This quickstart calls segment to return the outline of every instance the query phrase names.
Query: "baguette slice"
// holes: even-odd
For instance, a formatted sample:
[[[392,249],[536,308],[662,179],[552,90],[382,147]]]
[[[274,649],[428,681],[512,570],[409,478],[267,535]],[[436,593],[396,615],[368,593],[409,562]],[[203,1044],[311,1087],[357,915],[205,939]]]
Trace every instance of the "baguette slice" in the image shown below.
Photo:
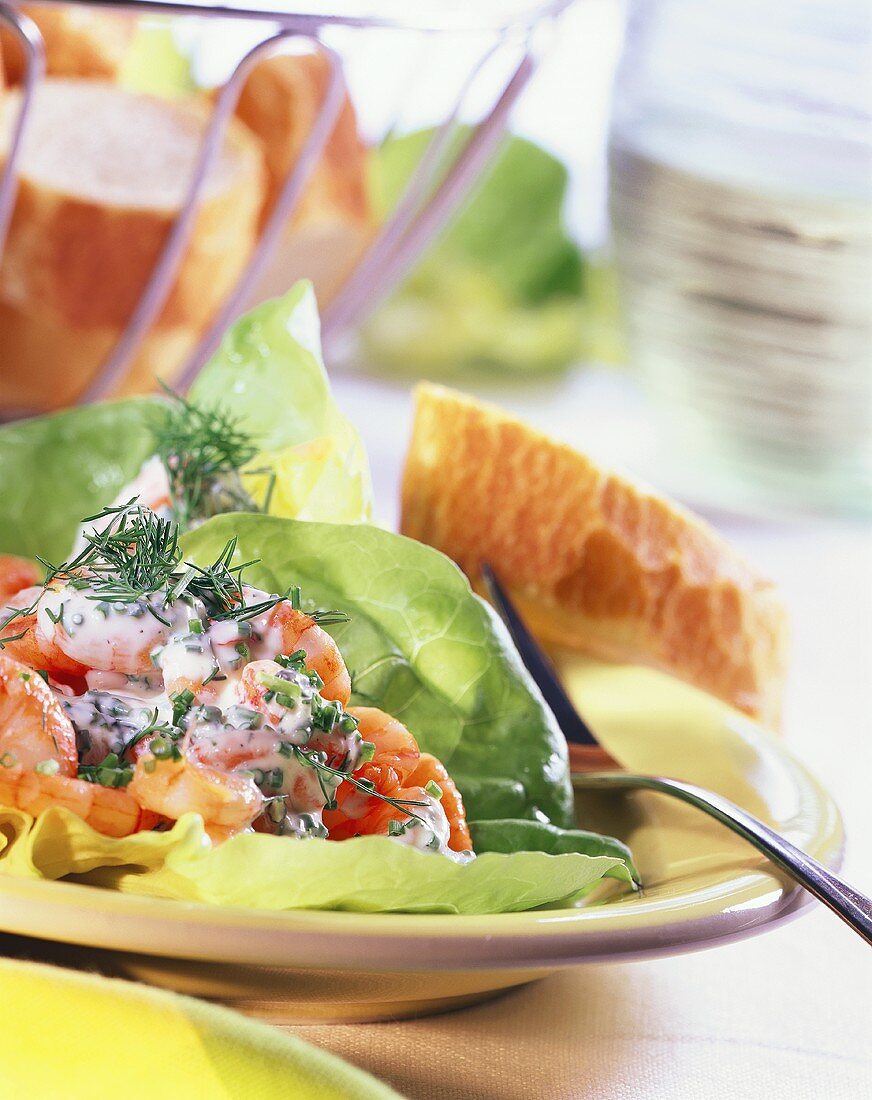
[[[374,224],[367,178],[367,150],[359,134],[354,107],[346,95],[339,119],[307,184],[294,217],[287,224],[271,261],[253,291],[250,304],[284,292],[301,276],[312,280],[322,308],[337,293],[371,238]],[[237,116],[261,142],[267,171],[267,193],[261,221],[267,218],[314,125],[327,90],[329,69],[323,54],[283,54],[260,61],[247,78],[236,109]]]
[[[122,65],[136,26],[136,18],[117,11],[102,12],[92,7],[77,5],[50,6],[23,4],[19,8],[35,22],[43,37],[46,57],[46,68],[49,75],[101,78],[115,78]],[[23,56],[18,39],[9,31],[4,31],[0,36],[0,68],[4,68],[8,84],[19,84],[23,75]]]
[[[541,434],[499,410],[442,387],[425,384],[418,388],[414,427],[403,480],[401,531],[448,554],[477,582],[481,561],[488,560],[512,592],[537,637],[608,659],[657,667],[772,725],[778,724],[786,663],[786,614],[772,583],[758,575],[715,531],[689,512],[622,477],[601,468],[584,455]]]
[[[0,271],[0,298],[7,304],[74,328],[121,328],[134,309],[183,201],[209,114],[207,104],[167,101],[129,92],[102,81],[49,78],[38,87],[19,162],[19,190]],[[186,252],[158,324],[168,327],[201,327],[210,319],[238,277],[252,250],[264,193],[264,171],[261,150],[243,125],[234,123],[208,180]],[[11,126],[19,108],[20,92],[13,90],[0,96],[0,167],[5,159]]]

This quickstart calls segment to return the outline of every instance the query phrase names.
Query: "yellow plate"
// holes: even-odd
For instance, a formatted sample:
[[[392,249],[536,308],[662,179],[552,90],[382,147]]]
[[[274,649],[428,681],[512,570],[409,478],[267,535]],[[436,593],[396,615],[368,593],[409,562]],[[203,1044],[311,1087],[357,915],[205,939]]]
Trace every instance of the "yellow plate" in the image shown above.
[[[795,914],[809,900],[749,846],[698,811],[656,794],[579,796],[579,823],[620,837],[632,846],[645,886],[639,894],[600,896],[576,908],[491,916],[377,915],[328,912],[270,912],[214,907],[123,894],[74,883],[0,878],[0,929],[15,936],[0,937],[0,950],[85,965],[217,1000],[276,1021],[381,1019],[448,1009],[480,999],[567,965],[609,958],[647,957],[701,948],[764,930]],[[843,842],[842,822],[831,798],[776,738],[714,701],[652,672],[590,662],[559,653],[557,659],[569,688],[607,748],[633,770],[654,772],[692,781],[727,796],[830,866],[839,864]]]

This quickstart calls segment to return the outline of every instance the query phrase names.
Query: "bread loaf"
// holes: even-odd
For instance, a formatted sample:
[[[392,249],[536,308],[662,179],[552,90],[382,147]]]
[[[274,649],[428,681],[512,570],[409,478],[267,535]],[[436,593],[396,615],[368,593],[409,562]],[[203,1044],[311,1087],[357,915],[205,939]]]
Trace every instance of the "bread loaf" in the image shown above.
[[[38,89],[18,166],[19,188],[0,274],[0,405],[17,409],[45,409],[69,403],[83,391],[122,332],[139,299],[180,209],[209,114],[207,104],[170,102],[131,93],[104,82],[50,78]],[[156,372],[170,381],[241,274],[254,245],[265,186],[262,153],[244,126],[235,122],[209,177],[191,236],[167,300],[154,327],[135,360],[123,388],[152,389]],[[4,160],[11,124],[21,100],[15,90],[0,96],[0,165]]]
[[[536,635],[606,658],[657,667],[774,726],[778,722],[786,663],[786,615],[773,585],[743,560],[713,529],[684,509],[649,490],[599,466],[584,455],[541,434],[495,408],[438,386],[424,385],[418,388],[414,428],[403,480],[401,529],[403,533],[448,553],[475,581],[482,561],[488,561],[513,594]]]
[[[117,327],[124,324],[137,303],[183,201],[209,112],[199,104],[172,102],[127,92],[105,82],[51,78],[38,87],[18,166],[19,190],[0,271],[0,300],[73,327]],[[244,128],[234,125],[208,181],[187,250],[159,322],[172,327],[204,324],[232,286],[251,252],[263,196],[263,166],[259,148]],[[19,105],[19,92],[11,91],[0,99],[0,164],[4,160],[11,124]]]
[[[311,176],[292,220],[286,225],[270,265],[252,295],[254,301],[282,293],[300,277],[312,279],[321,306],[330,301],[356,263],[373,234],[373,219],[367,183],[367,152],[359,133],[353,105],[347,95],[338,120]],[[259,62],[245,82],[236,113],[262,144],[268,177],[267,197],[262,217],[267,218],[316,121],[328,88],[329,66],[323,54],[282,54]]]
[[[20,309],[0,302],[0,407],[6,415],[21,416],[63,407],[75,402],[114,346],[120,331],[112,328],[74,328],[43,317],[33,317]],[[185,326],[171,327],[162,326],[148,332],[114,395],[119,396],[153,390],[158,377],[171,384],[178,369],[196,349],[200,336],[199,330]]]
[[[205,100],[166,101],[125,91],[105,81],[49,78],[38,90],[19,165],[19,189],[7,245],[0,266],[0,408],[31,411],[69,404],[81,394],[122,332],[141,295],[182,204],[211,107]],[[153,388],[155,374],[172,381],[244,270],[263,222],[304,143],[326,93],[327,69],[323,56],[286,56],[263,61],[250,74],[219,160],[211,172],[183,261],[159,318],[140,349],[119,392]],[[273,263],[247,304],[285,292],[300,276],[313,279],[322,304],[329,300],[357,259],[373,231],[366,185],[366,151],[358,135],[353,108],[348,100],[294,218],[287,224]],[[19,91],[0,93],[0,167],[20,102]]]
[[[136,25],[136,17],[117,11],[100,11],[95,6],[73,5],[42,5],[22,4],[19,9],[35,22],[43,37],[48,75],[114,78],[123,62]],[[20,82],[23,74],[24,60],[20,42],[10,31],[4,30],[0,36],[0,69],[4,69],[7,82],[12,85]]]

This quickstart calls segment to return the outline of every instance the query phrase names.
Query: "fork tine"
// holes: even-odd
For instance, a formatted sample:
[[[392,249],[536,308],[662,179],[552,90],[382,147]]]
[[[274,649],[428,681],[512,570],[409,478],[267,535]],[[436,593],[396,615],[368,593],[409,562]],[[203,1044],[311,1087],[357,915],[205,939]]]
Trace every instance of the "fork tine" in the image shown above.
[[[496,610],[506,625],[524,663],[551,708],[564,735],[570,744],[600,747],[597,738],[578,712],[562,685],[551,663],[524,623],[517,609],[488,563],[482,562],[480,568],[483,580]]]

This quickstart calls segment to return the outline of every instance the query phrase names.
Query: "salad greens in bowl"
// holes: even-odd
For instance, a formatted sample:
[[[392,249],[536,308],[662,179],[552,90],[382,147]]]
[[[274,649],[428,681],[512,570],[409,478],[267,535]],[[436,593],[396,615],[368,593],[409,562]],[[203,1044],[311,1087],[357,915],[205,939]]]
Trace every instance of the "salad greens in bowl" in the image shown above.
[[[305,283],[238,320],[186,399],[173,394],[98,404],[0,428],[0,598],[0,873],[21,877],[66,878],[135,893],[248,908],[473,914],[504,913],[573,902],[606,878],[630,892],[639,881],[629,850],[617,840],[575,829],[565,742],[496,615],[471,589],[459,569],[440,552],[370,524],[370,477],[359,437],[332,398],[320,354],[314,294]]]

